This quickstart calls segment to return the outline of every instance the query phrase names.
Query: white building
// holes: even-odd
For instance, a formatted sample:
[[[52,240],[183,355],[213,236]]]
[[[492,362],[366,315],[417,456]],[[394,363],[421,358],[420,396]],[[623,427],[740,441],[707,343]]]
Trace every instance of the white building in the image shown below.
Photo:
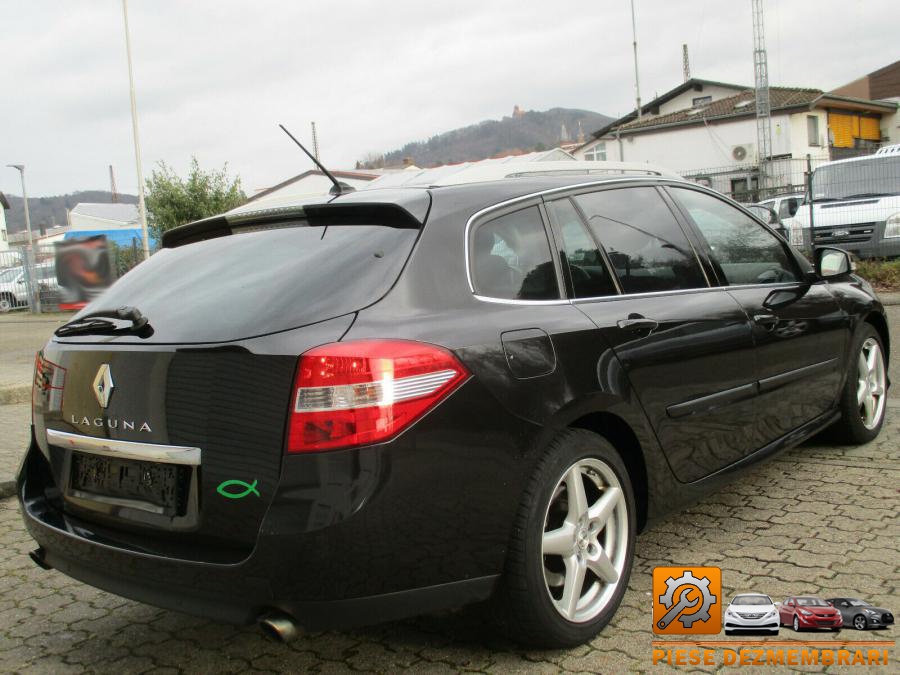
[[[69,225],[73,231],[101,231],[117,229],[129,229],[140,228],[139,214],[137,205],[122,203],[78,203],[68,214]]]
[[[642,107],[642,115],[639,119],[634,111],[593,133],[594,138],[573,153],[578,159],[647,162],[668,167],[687,177],[743,199],[755,198],[758,177],[755,90],[744,86],[691,79]],[[770,87],[772,144],[768,186],[775,191],[802,191],[806,157],[819,162],[873,151],[887,134],[880,126],[896,113],[897,105],[889,101],[872,101],[829,94],[815,89]]]
[[[7,230],[5,211],[10,209],[10,205],[4,194],[0,191],[0,251],[5,251],[9,250],[9,236]]]

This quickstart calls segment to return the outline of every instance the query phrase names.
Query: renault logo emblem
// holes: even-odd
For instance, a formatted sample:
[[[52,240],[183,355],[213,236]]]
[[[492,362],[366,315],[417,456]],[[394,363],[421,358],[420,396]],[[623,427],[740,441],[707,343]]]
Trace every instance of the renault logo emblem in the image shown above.
[[[102,409],[107,407],[114,388],[114,385],[109,365],[104,363],[100,367],[93,381],[93,391]]]

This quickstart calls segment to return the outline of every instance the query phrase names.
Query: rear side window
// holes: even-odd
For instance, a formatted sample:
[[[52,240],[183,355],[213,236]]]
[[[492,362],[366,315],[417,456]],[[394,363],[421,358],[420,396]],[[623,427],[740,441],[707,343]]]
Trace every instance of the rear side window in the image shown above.
[[[474,232],[472,259],[473,282],[477,294],[490,298],[525,300],[551,300],[560,298],[558,285],[549,242],[539,209],[535,206],[501,216],[480,224]]]
[[[587,217],[591,229],[605,249],[624,292],[629,293],[655,292],[708,287],[703,271],[692,247],[677,221],[655,188],[648,187],[607,190],[581,195],[574,198]]]
[[[721,270],[730,285],[789,282],[798,280],[797,268],[790,259],[783,243],[774,235],[738,209],[715,197],[695,190],[680,188],[671,188],[672,196],[683,205],[709,245],[712,258]]]
[[[565,252],[575,298],[603,297],[617,294],[616,286],[608,270],[599,247],[586,228],[577,210],[569,199],[563,199],[547,205]]]

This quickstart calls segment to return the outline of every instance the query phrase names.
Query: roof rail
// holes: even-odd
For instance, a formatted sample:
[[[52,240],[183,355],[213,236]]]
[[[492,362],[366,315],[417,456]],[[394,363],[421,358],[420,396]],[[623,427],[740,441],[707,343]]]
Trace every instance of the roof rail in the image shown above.
[[[670,170],[650,164],[630,162],[594,161],[542,161],[540,162],[476,163],[457,172],[442,176],[438,176],[429,185],[444,186],[481,182],[511,178],[544,176],[617,175],[628,174],[674,178],[680,179],[682,177]],[[418,182],[427,177],[421,176]]]

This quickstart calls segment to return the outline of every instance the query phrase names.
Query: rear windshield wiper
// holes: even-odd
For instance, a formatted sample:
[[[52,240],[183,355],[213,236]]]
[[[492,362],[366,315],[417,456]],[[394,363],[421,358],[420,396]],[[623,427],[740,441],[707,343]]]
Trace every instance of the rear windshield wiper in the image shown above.
[[[108,334],[129,333],[142,334],[152,330],[149,325],[149,321],[136,307],[124,306],[114,310],[101,310],[90,313],[66,324],[56,330],[54,334],[59,337],[63,337],[78,334]],[[125,321],[131,321],[131,326],[122,328],[109,319]]]

